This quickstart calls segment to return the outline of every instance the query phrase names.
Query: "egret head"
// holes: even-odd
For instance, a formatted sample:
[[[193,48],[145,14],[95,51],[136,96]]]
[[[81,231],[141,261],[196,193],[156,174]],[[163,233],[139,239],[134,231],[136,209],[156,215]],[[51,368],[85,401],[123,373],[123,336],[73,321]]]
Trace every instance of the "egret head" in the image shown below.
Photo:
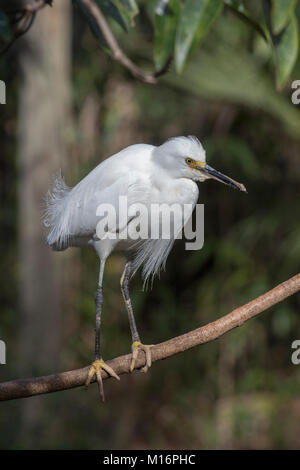
[[[182,136],[169,139],[163,144],[155,149],[154,156],[160,167],[168,172],[173,178],[187,178],[196,181],[202,182],[208,179],[214,179],[240,191],[246,192],[246,188],[241,184],[209,166],[206,162],[206,154],[204,149],[199,140],[194,136]]]

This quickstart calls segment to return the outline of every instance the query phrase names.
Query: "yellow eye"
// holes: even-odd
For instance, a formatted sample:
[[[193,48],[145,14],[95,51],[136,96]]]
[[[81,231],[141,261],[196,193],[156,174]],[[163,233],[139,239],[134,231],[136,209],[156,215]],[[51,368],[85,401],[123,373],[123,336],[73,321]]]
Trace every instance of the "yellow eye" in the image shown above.
[[[188,165],[191,165],[193,162],[193,160],[189,158],[185,158],[187,159],[185,160]]]

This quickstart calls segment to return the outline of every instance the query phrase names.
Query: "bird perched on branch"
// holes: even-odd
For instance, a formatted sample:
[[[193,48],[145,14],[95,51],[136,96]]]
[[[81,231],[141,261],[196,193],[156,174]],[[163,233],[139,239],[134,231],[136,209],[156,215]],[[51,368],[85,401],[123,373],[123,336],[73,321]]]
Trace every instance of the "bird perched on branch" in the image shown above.
[[[128,315],[132,339],[132,358],[129,370],[133,371],[139,351],[143,351],[145,355],[145,364],[142,369],[145,373],[151,365],[151,346],[142,343],[137,329],[129,293],[129,281],[133,274],[142,266],[142,275],[145,282],[152,276],[156,275],[164,265],[175,240],[195,207],[198,197],[198,188],[197,183],[212,178],[240,191],[247,192],[243,185],[215,170],[206,163],[206,154],[199,140],[195,136],[181,137],[170,138],[160,146],[140,144],[130,146],[103,161],[73,188],[68,188],[61,176],[56,179],[52,191],[48,193],[46,201],[46,212],[44,223],[49,229],[47,242],[55,250],[64,250],[70,247],[90,246],[94,248],[100,260],[99,278],[95,296],[96,310],[95,341],[95,356],[87,376],[86,387],[96,375],[101,398],[104,402],[104,394],[101,373],[102,368],[112,376],[119,380],[115,372],[102,358],[100,344],[100,330],[103,296],[102,286],[105,262],[113,250],[127,250],[128,258],[121,279],[121,289]],[[165,238],[161,233],[155,237],[147,231],[147,236],[141,237],[141,226],[143,221],[149,223],[152,230],[153,222],[150,215],[153,206],[162,204],[167,206],[176,205],[175,213],[184,207],[188,207],[187,215],[179,217],[179,226]],[[105,213],[113,208],[114,217],[105,218]],[[140,212],[144,207],[147,213],[141,223]],[[140,213],[128,210],[138,203]],[[126,207],[119,204],[125,197]],[[160,218],[158,224],[160,229],[163,222]],[[174,220],[170,220],[169,225],[174,227]]]

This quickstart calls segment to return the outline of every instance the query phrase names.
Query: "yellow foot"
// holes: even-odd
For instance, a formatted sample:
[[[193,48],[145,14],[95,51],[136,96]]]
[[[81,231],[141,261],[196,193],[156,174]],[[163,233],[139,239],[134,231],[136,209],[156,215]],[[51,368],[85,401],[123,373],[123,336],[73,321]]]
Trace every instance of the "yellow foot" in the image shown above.
[[[146,361],[145,365],[141,370],[146,373],[151,366],[152,361],[151,360],[151,351],[150,349],[155,345],[145,345],[138,341],[134,341],[131,348],[132,350],[132,357],[130,367],[130,372],[134,371],[135,366],[136,358],[137,360],[139,350],[141,350],[145,352],[146,357]]]
[[[96,380],[98,384],[98,388],[100,396],[100,397],[104,403],[105,400],[102,377],[101,371],[102,369],[106,371],[109,375],[117,379],[118,380],[120,380],[119,376],[116,374],[114,370],[101,359],[98,359],[93,362],[89,370],[85,385],[86,389],[89,385],[95,374],[96,376]]]

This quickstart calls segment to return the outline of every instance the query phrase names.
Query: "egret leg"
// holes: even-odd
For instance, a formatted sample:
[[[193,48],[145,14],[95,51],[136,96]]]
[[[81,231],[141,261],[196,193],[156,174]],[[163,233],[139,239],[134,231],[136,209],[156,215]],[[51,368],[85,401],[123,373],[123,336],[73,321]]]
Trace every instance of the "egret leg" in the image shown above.
[[[150,367],[152,362],[151,357],[151,348],[154,345],[145,345],[141,342],[139,334],[137,328],[135,320],[131,301],[129,291],[129,286],[131,267],[131,263],[132,262],[128,261],[125,266],[120,282],[121,287],[121,291],[123,296],[128,316],[132,339],[132,358],[130,366],[131,373],[134,369],[139,350],[144,351],[146,358],[145,366],[142,369],[143,372],[147,372]]]
[[[101,371],[104,370],[110,375],[120,381],[119,377],[111,367],[103,361],[101,354],[100,342],[101,319],[103,300],[103,290],[102,286],[105,261],[101,261],[98,286],[95,295],[96,314],[95,329],[95,350],[94,361],[89,369],[87,379],[85,385],[87,388],[95,374],[98,385],[99,395],[103,402],[105,401],[104,391]]]

